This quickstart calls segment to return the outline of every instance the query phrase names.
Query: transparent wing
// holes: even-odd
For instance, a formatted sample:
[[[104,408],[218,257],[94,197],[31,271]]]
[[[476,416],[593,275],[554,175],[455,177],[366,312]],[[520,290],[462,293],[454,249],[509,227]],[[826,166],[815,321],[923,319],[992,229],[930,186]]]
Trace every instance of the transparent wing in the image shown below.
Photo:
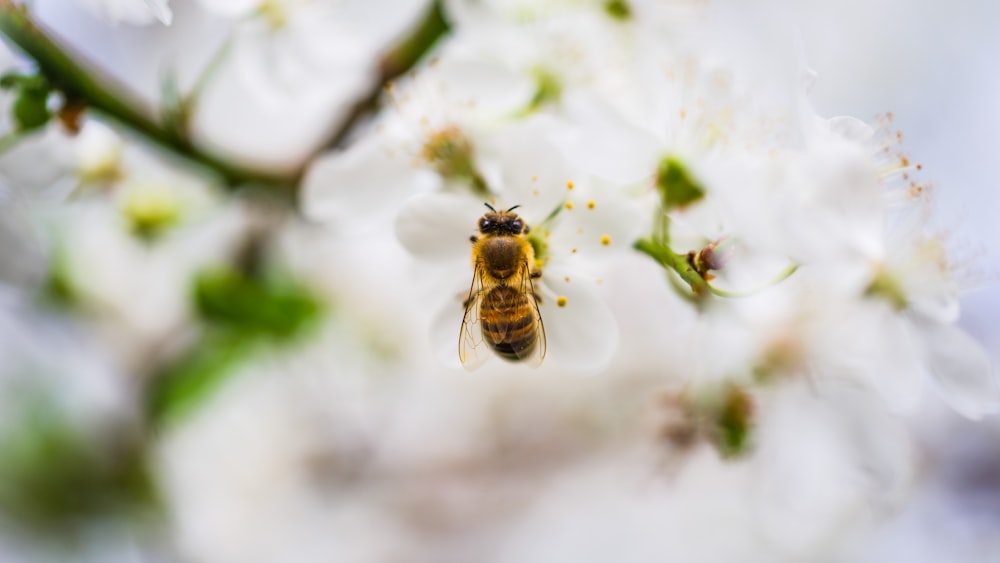
[[[458,350],[460,360],[464,368],[471,371],[483,363],[490,355],[489,346],[484,343],[480,323],[480,304],[483,297],[483,289],[481,265],[477,263],[475,267],[473,278],[465,305],[465,311],[460,330]]]
[[[540,365],[546,354],[546,337],[543,323],[540,312],[538,299],[540,299],[535,289],[530,275],[531,271],[527,260],[524,260],[522,268],[522,286],[520,289],[530,302],[532,307],[534,324],[537,338],[536,344],[531,350],[523,356],[519,355],[519,359],[534,367]]]

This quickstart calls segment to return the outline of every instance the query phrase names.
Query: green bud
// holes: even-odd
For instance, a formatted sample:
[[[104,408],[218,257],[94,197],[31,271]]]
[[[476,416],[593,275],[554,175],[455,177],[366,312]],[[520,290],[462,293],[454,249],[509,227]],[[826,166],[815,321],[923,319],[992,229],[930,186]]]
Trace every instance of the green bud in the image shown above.
[[[740,456],[750,452],[753,422],[753,404],[752,399],[746,391],[732,384],[724,390],[721,404],[716,419],[716,447],[723,458],[732,458]]]
[[[17,125],[17,129],[21,131],[32,131],[43,127],[48,123],[52,115],[47,105],[48,93],[42,94],[28,90],[23,90],[17,95],[12,108],[13,117]]]
[[[19,132],[32,131],[45,126],[53,115],[48,108],[48,102],[52,89],[47,79],[40,75],[24,75],[14,72],[9,72],[0,77],[0,89],[16,91],[16,95],[11,112]]]
[[[528,112],[532,112],[546,105],[556,103],[560,100],[562,93],[562,87],[557,77],[552,73],[544,69],[536,69],[535,76],[537,87],[536,91],[529,105]]]
[[[625,0],[609,0],[604,3],[604,9],[606,13],[614,19],[622,21],[630,19],[632,15],[631,8]]]
[[[886,300],[896,311],[901,311],[907,308],[908,304],[905,294],[897,279],[896,279],[883,270],[880,270],[873,278],[864,292],[864,296]]]
[[[692,177],[682,163],[674,157],[667,157],[661,161],[657,171],[656,184],[661,194],[663,208],[668,209],[684,207],[699,200],[704,197],[705,191],[701,185]]]

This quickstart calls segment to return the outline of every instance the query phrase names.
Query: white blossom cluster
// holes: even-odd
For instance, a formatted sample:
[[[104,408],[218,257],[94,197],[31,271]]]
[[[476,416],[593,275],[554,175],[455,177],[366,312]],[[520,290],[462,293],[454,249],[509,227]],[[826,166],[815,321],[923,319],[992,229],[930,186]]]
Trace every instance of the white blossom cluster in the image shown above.
[[[196,84],[185,129],[207,154],[295,178],[282,194],[250,180],[234,186],[207,163],[193,164],[156,148],[100,112],[53,120],[0,158],[0,561],[69,554],[78,560],[245,562],[286,561],[636,561],[746,562],[863,560],[884,522],[905,505],[920,482],[919,451],[904,417],[937,400],[971,420],[1000,410],[1000,388],[982,346],[958,328],[959,292],[970,280],[971,255],[934,219],[934,191],[919,163],[904,153],[890,114],[871,120],[817,116],[808,99],[814,76],[794,43],[774,49],[728,41],[727,3],[702,0],[449,0],[434,6],[419,0],[201,0],[169,10],[166,0],[89,0],[81,4],[116,24],[161,22],[179,37],[195,18],[226,27],[228,39]],[[538,369],[493,356],[470,373],[459,363],[459,336],[473,272],[470,241],[485,204],[522,216],[541,276],[533,282],[547,347]],[[432,9],[441,9],[448,29],[414,67],[385,85],[374,107],[331,145],[330,139],[380,77],[379,61]],[[30,67],[5,52],[6,69]]]

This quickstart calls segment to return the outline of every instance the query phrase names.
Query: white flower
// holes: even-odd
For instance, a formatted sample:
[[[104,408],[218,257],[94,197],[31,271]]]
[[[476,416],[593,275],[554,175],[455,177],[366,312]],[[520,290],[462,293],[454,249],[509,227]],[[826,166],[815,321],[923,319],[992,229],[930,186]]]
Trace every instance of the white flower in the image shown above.
[[[489,202],[497,209],[520,205],[517,211],[529,227],[537,264],[544,274],[534,283],[541,297],[540,312],[547,336],[549,361],[571,371],[598,372],[611,360],[618,338],[615,320],[598,294],[602,272],[607,272],[613,255],[628,250],[642,229],[642,216],[637,207],[616,191],[584,175],[575,178],[545,139],[543,123],[528,123],[521,127],[512,127],[490,139],[495,142],[495,151],[484,149],[480,163],[499,172],[490,184]],[[431,328],[436,353],[449,364],[457,365],[457,342],[463,314],[461,304],[467,295],[471,279],[469,236],[475,232],[476,220],[484,213],[483,196],[445,191],[412,197],[404,206],[395,225],[400,242],[424,262],[425,271],[435,271],[445,289],[438,296],[445,301]]]
[[[147,24],[157,21],[165,25],[170,25],[172,20],[172,13],[168,5],[169,0],[80,0],[85,6],[95,14],[113,23],[125,23],[139,25]]]
[[[220,206],[218,188],[197,174],[170,166],[157,156],[137,146],[121,145],[112,131],[101,128],[83,135],[77,190],[72,201],[61,207],[36,203],[32,213],[49,234],[51,277],[71,293],[70,298],[95,316],[97,327],[119,347],[123,357],[143,362],[144,349],[183,325],[190,315],[190,278],[197,269],[226,257],[235,245],[245,220],[238,206]]]
[[[422,0],[409,0],[405,3],[357,0],[257,0],[240,2],[202,0],[208,10],[237,20],[234,37],[225,58],[199,99],[192,124],[194,136],[227,154],[275,168],[293,169],[320,146],[343,119],[350,107],[371,85],[376,76],[377,57],[420,13],[426,2]]]

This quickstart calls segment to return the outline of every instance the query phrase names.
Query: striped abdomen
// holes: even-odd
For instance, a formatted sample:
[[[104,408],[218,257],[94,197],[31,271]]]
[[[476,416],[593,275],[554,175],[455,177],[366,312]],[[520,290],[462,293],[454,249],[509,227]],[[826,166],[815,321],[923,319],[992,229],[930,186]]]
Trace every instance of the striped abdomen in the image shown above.
[[[480,306],[480,319],[484,340],[503,358],[514,362],[528,357],[536,346],[538,335],[536,323],[536,310],[532,295],[505,285],[499,285],[491,289],[483,296]]]

